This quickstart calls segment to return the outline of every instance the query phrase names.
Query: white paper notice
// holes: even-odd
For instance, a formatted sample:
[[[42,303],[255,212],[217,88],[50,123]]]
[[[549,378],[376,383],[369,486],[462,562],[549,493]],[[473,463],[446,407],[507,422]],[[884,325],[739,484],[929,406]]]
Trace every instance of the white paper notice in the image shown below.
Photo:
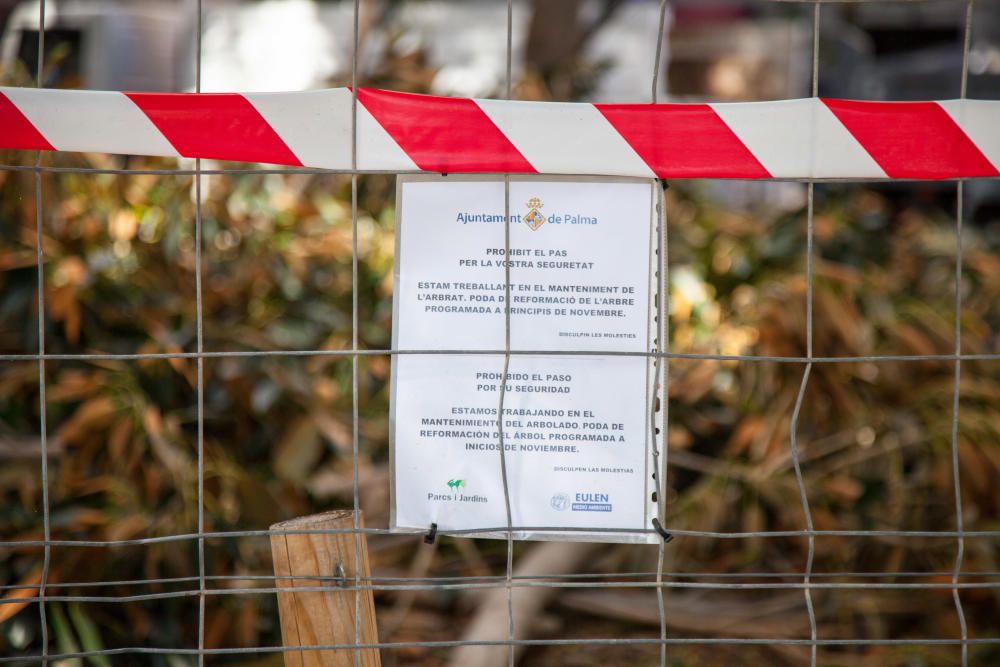
[[[399,178],[393,347],[405,351],[502,351],[505,346],[505,267],[510,267],[510,348],[527,354],[512,354],[507,375],[503,378],[504,354],[398,354],[393,357],[392,415],[393,529],[426,530],[433,522],[442,530],[506,528],[507,518],[500,463],[498,413],[501,385],[505,382],[503,425],[511,518],[517,538],[646,542],[654,513],[650,423],[652,366],[647,357],[581,354],[571,352],[645,352],[651,348],[651,243],[653,228],[653,185],[650,181],[510,178],[509,255],[504,248],[504,181],[448,177]]]

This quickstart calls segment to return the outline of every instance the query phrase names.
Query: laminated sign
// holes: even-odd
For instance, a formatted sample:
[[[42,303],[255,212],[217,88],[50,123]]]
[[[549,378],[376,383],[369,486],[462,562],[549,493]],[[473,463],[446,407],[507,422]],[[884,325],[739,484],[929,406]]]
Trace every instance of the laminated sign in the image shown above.
[[[398,530],[484,530],[492,536],[506,535],[508,497],[515,538],[646,542],[655,509],[651,426],[653,363],[645,353],[652,348],[654,201],[656,191],[653,181],[606,178],[510,177],[508,218],[505,214],[505,182],[495,177],[400,177],[397,188],[397,241],[393,344],[392,415],[392,527]],[[501,419],[508,483],[506,499],[501,470]],[[506,375],[504,350],[511,349]]]

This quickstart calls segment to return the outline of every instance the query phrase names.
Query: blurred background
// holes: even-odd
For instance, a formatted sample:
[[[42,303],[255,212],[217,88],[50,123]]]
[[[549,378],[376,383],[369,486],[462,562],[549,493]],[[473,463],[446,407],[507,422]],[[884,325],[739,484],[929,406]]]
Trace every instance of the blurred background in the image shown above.
[[[0,151],[0,355],[38,353],[36,216],[43,228],[47,352],[55,354],[179,353],[196,350],[195,246],[193,161],[97,154],[43,154],[41,181],[41,212],[36,207],[33,153]],[[351,346],[351,176],[338,173],[254,173],[262,166],[202,162],[219,173],[201,176],[206,351],[342,350]],[[52,539],[121,540],[197,533],[197,409],[194,358],[47,361],[45,387]],[[817,530],[947,531],[956,528],[951,462],[953,363],[895,360],[816,364],[804,398],[798,433],[806,490]],[[205,518],[207,531],[261,530],[282,519],[352,505],[352,370],[349,356],[248,356],[205,360]],[[835,358],[954,353],[956,183],[897,182],[890,184],[819,184],[815,191],[815,355]],[[667,193],[671,301],[670,348],[674,352],[799,357],[806,355],[806,185],[786,182],[691,181],[672,183]],[[675,359],[670,362],[668,526],[706,532],[798,531],[806,526],[790,454],[790,421],[804,366],[793,363]],[[809,96],[813,5],[743,0],[678,0],[668,3],[658,96],[662,100],[744,101]],[[518,0],[513,3],[514,97],[535,100],[649,102],[660,10],[654,0]],[[955,638],[961,634],[949,584],[957,547],[955,537],[820,537],[815,538],[815,581],[858,584],[813,590],[820,639]],[[820,23],[819,94],[862,99],[948,99],[960,95],[964,1],[824,4]],[[43,86],[72,88],[186,91],[196,85],[197,5],[167,0],[48,0]],[[496,0],[361,0],[359,85],[461,96],[501,96],[504,89],[506,2]],[[350,84],[353,2],[204,0],[201,26],[203,91],[301,90]],[[0,360],[0,541],[0,595],[30,598],[42,575],[42,548],[11,543],[42,539],[39,365],[36,361]],[[197,541],[185,540],[129,546],[56,546],[51,551],[48,595],[138,595],[198,590]],[[181,595],[151,601],[47,603],[52,653],[134,646],[197,647],[199,598]],[[207,600],[206,647],[278,646],[280,634],[274,593],[225,594],[226,589],[273,586],[268,538],[261,536],[206,539]],[[809,638],[809,621],[801,590],[668,588],[667,631],[673,637]],[[964,361],[957,437],[966,530],[1000,530],[1000,361]],[[964,353],[1000,355],[1000,192],[995,181],[973,181],[964,186],[961,332]],[[679,537],[667,546],[665,569],[673,583],[799,583],[808,552],[805,537]],[[650,588],[517,589],[515,595],[541,595],[536,616],[516,619],[537,638],[659,637],[658,601]],[[395,180],[388,175],[358,177],[360,345],[372,349],[390,348]],[[376,578],[503,575],[506,545],[488,540],[375,535],[368,542]],[[482,606],[482,591],[376,590],[380,641],[458,640]],[[360,492],[368,527],[388,525],[388,355],[365,355],[359,361]],[[514,568],[532,553],[551,575],[581,575],[580,581],[648,582],[657,565],[655,547],[578,544],[571,559],[544,543],[517,543]],[[972,535],[965,544],[961,596],[973,638],[1000,637],[1000,542]],[[0,0],[0,83],[34,86],[39,31],[37,2]],[[1000,99],[1000,4],[980,1],[975,8],[969,58],[969,97]],[[808,664],[808,646],[671,645],[670,665]],[[821,646],[822,665],[956,665],[957,646]],[[656,645],[534,646],[518,656],[521,665],[659,664]],[[37,603],[0,603],[0,656],[41,651]],[[457,663],[450,650],[417,646],[382,651],[383,665]],[[206,662],[279,666],[280,654],[209,657]],[[1000,664],[997,645],[972,645],[970,664]],[[173,667],[195,664],[191,656],[156,655],[140,662]],[[67,665],[136,664],[127,656],[63,661]],[[938,589],[877,588],[885,584],[936,584]]]

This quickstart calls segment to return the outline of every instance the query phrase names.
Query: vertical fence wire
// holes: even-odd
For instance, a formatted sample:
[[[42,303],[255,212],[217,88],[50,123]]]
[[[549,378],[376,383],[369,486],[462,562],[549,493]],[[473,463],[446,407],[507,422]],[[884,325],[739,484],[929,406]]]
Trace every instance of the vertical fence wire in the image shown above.
[[[654,466],[654,488],[657,516],[661,526],[666,525],[666,511],[668,480],[669,416],[669,357],[657,356],[654,361],[654,386],[651,415],[651,442]],[[667,221],[666,202],[663,187],[657,188],[655,205],[657,232],[656,269],[657,298],[656,305],[657,318],[656,352],[669,351],[669,259],[667,255]],[[663,574],[666,544],[662,539],[657,546],[656,592],[660,639],[660,666],[667,667],[667,632],[665,594],[663,583]],[[656,104],[658,100],[660,73],[667,7],[667,0],[660,0],[651,86],[651,103]],[[657,406],[660,412],[659,437],[657,439]]]
[[[51,518],[48,477],[47,399],[46,382],[46,338],[45,265],[43,223],[42,173],[41,169],[42,151],[38,151],[35,160],[34,187],[35,207],[37,279],[38,343],[39,354],[38,367],[39,376],[40,454],[43,520],[43,562],[38,595],[40,630],[42,649],[42,664],[47,666],[49,644],[46,608],[46,593],[51,561]],[[46,0],[39,2],[39,22],[35,79],[36,87],[43,88],[46,8]]]
[[[500,470],[504,501],[506,524],[506,552],[505,579],[508,622],[507,663],[509,667],[513,667],[515,660],[515,623],[513,605],[513,526],[507,463],[505,449],[504,410],[511,355],[511,292],[510,288],[511,272],[510,249],[510,173],[504,175],[504,316],[504,347],[503,368],[501,373],[497,415]],[[505,97],[509,101],[512,97],[512,43],[513,21],[513,0],[506,0]]]
[[[814,182],[810,179],[807,183],[806,258],[806,357],[808,361],[804,369],[789,426],[789,438],[792,461],[807,533],[807,554],[803,577],[803,589],[810,630],[810,666],[816,667],[818,654],[818,627],[812,594],[811,581],[815,555],[815,535],[812,514],[801,466],[798,433],[801,410],[808,387],[813,364],[814,284],[813,274],[814,238]],[[819,58],[821,5],[816,1],[813,5],[812,20],[811,92],[813,99],[818,97]]]
[[[352,284],[351,323],[352,354],[351,359],[352,406],[352,492],[355,551],[354,574],[355,591],[354,597],[355,644],[361,645],[361,601],[360,580],[362,567],[361,556],[359,459],[360,455],[359,428],[359,264],[358,249],[358,159],[357,105],[358,71],[360,40],[360,0],[353,1],[351,79],[351,233],[352,255],[351,268]],[[355,667],[359,667],[361,654],[359,649],[354,649],[353,656]]]
[[[964,519],[958,441],[962,362],[960,356],[955,357],[954,369],[950,443],[951,464],[953,479],[955,521],[957,534],[956,551],[951,580],[953,585],[952,595],[961,633],[961,667],[968,666],[968,627],[960,594],[957,586],[961,572],[965,554]],[[954,350],[956,355],[960,355],[962,347],[962,329],[961,324],[962,294],[963,247],[962,238],[964,211],[964,181],[958,180],[956,187],[956,205],[955,238],[956,245],[954,285]],[[964,100],[967,96],[969,60],[971,46],[971,38],[974,0],[967,0],[964,25],[962,65],[960,87],[960,98]]]
[[[204,493],[204,409],[205,405],[204,376],[203,265],[202,185],[201,158],[195,159],[194,191],[195,197],[195,286],[196,312],[196,348],[198,355],[196,362],[197,412],[197,524],[198,538],[197,542],[199,587],[198,606],[198,650],[197,659],[199,667],[204,666],[205,652],[206,587]],[[203,9],[202,0],[196,0],[195,57],[195,93],[201,93]]]

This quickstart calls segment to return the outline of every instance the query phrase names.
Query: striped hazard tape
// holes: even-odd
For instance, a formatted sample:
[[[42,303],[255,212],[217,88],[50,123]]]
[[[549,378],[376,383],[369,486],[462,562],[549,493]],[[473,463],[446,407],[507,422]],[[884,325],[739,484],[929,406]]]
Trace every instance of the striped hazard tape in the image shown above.
[[[1000,102],[973,100],[933,102],[865,102],[815,98],[768,102],[709,104],[597,104],[505,101],[450,98],[359,88],[357,112],[357,170],[368,171],[492,172],[612,175],[671,178],[947,179],[1000,176]],[[346,88],[291,93],[183,94],[72,91],[0,87],[0,149],[81,151],[213,159],[347,170],[352,168],[352,92]]]

